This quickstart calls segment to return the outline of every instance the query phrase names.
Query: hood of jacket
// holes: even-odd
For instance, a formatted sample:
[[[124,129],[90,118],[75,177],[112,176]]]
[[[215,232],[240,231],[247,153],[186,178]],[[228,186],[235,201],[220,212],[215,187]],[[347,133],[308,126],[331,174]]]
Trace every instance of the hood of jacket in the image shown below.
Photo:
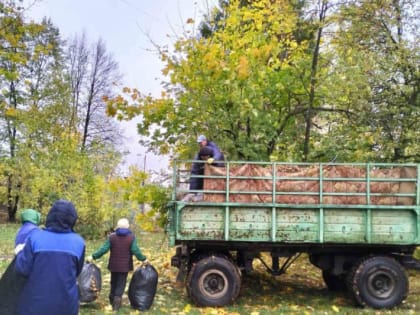
[[[117,235],[121,236],[125,236],[131,234],[132,234],[131,230],[127,228],[117,228],[115,232]]]
[[[22,211],[21,215],[21,219],[22,223],[28,222],[32,223],[36,225],[39,225],[40,223],[41,214],[37,211],[33,209],[26,209]]]
[[[46,226],[47,230],[51,230],[57,232],[67,232],[72,231],[77,219],[77,212],[75,206],[69,201],[63,200],[59,200],[54,203],[49,212],[47,216],[46,222]]]

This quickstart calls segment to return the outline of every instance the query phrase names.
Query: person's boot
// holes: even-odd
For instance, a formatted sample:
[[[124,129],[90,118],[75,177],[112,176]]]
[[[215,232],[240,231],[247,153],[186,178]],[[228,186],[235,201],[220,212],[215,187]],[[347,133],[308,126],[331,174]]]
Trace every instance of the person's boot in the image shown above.
[[[113,299],[112,308],[114,311],[118,311],[119,310],[121,306],[122,298],[118,296],[115,296]]]

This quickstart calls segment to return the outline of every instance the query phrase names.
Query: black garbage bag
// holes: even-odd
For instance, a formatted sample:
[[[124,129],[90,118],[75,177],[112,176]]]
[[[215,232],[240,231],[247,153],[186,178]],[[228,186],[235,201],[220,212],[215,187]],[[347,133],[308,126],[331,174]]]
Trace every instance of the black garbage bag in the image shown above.
[[[16,256],[9,265],[4,273],[1,278],[0,283],[0,314],[6,314],[13,315],[17,313],[17,307],[19,300],[20,294],[26,282],[27,278],[22,275],[17,273],[15,269],[15,264]]]
[[[129,290],[128,295],[130,303],[132,308],[137,309],[141,311],[148,310],[153,303],[154,297],[156,293],[157,287],[158,278],[158,274],[155,268],[152,265],[148,264],[147,265],[138,267],[134,272],[129,285]]]
[[[88,303],[93,301],[97,299],[101,290],[102,286],[101,277],[101,271],[99,267],[92,263],[85,263],[79,276],[78,279],[79,298],[80,302]]]

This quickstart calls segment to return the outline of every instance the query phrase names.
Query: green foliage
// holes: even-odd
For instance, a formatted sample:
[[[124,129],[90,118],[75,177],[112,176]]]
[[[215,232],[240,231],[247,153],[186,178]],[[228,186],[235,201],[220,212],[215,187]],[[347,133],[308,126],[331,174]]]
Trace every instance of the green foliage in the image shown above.
[[[160,99],[156,99],[136,93],[132,106],[128,101],[122,101],[120,97],[110,101],[109,112],[118,115],[123,112],[128,119],[133,114],[140,114],[143,118],[142,124],[138,127],[139,134],[152,138],[147,144],[160,151],[167,151],[167,144],[176,146],[178,156],[191,157],[196,148],[193,144],[197,134],[204,133],[221,145],[228,159],[243,159],[268,160],[275,153],[283,158],[288,154],[276,149],[277,145],[290,143],[296,133],[290,130],[297,124],[295,116],[301,112],[295,107],[299,105],[290,101],[287,80],[293,81],[293,72],[291,66],[295,59],[304,56],[305,45],[298,46],[292,35],[297,19],[292,7],[283,1],[271,6],[269,1],[256,1],[245,7],[240,5],[238,1],[230,1],[226,8],[225,19],[216,23],[221,23],[215,30],[210,38],[180,38],[175,45],[174,54],[163,53],[162,58],[167,64],[163,71],[168,77],[171,84],[165,86],[165,91]],[[127,89],[127,94],[132,95],[134,91]]]
[[[1,48],[0,61],[1,66],[0,81],[0,104],[0,155],[6,187],[1,198],[8,201],[3,203],[8,205],[9,217],[13,219],[20,201],[22,188],[26,185],[23,181],[33,170],[33,157],[24,153],[33,153],[39,148],[41,131],[46,129],[42,126],[43,120],[39,121],[39,111],[43,109],[46,87],[51,85],[51,80],[58,58],[58,32],[52,25],[45,21],[41,24],[32,23],[26,23],[22,11],[17,2],[10,1],[2,4],[2,9],[0,13],[0,44]]]
[[[419,48],[415,41],[418,37],[414,1],[347,2],[279,1],[264,0],[252,1],[220,1],[220,7],[210,12],[201,26],[202,36],[193,36],[196,25],[192,19],[187,19],[186,35],[178,38],[172,50],[160,49],[166,79],[160,97],[155,98],[133,88],[125,88],[122,95],[95,100],[100,103],[105,99],[108,103],[107,113],[120,119],[142,118],[138,128],[144,146],[159,153],[173,153],[173,158],[191,158],[197,149],[196,135],[204,133],[221,147],[227,159],[297,161],[419,161],[420,118],[418,89],[419,83]],[[81,227],[90,238],[112,228],[120,216],[127,216],[151,230],[165,225],[168,190],[160,185],[151,183],[144,172],[132,169],[126,178],[118,177],[115,171],[121,155],[115,147],[97,137],[86,142],[85,131],[77,130],[82,119],[75,107],[75,94],[66,71],[69,66],[64,52],[66,48],[56,27],[47,19],[40,23],[27,22],[18,1],[1,2],[0,13],[0,181],[0,202],[7,205],[11,219],[20,207],[36,207],[45,214],[55,199],[66,198],[75,202],[80,214]],[[83,142],[90,145],[82,150]]]
[[[348,156],[339,157],[361,161],[418,161],[420,150],[417,139],[420,135],[420,100],[418,96],[419,76],[419,47],[415,43],[418,33],[415,27],[416,16],[413,10],[414,1],[397,1],[365,2],[361,1],[342,6],[336,15],[338,31],[333,39],[331,48],[335,55],[336,67],[336,82],[331,82],[332,90],[340,92],[333,98],[352,109],[352,115],[337,122],[337,117],[332,117],[336,125],[331,125],[334,137],[340,134],[348,150]]]
[[[197,134],[204,133],[219,144],[228,159],[299,161],[303,160],[314,161],[416,161],[419,157],[418,139],[420,130],[418,86],[419,82],[419,60],[414,1],[348,2],[276,1],[260,0],[256,1],[228,1],[208,15],[200,27],[203,37],[179,37],[172,52],[161,48],[161,57],[165,65],[163,73],[168,78],[160,98],[154,98],[135,89],[125,88],[124,95],[108,100],[108,114],[124,120],[141,115],[138,132],[144,139],[142,143],[163,154],[173,150],[174,157],[191,158],[196,148],[194,141]]]
[[[80,119],[72,106],[72,86],[66,70],[68,61],[64,53],[65,47],[58,30],[49,20],[45,19],[40,23],[26,21],[23,8],[19,7],[19,1],[1,2],[0,19],[0,43],[1,47],[0,60],[1,67],[0,76],[0,178],[0,203],[8,207],[9,219],[13,221],[18,209],[27,207],[36,208],[46,216],[52,203],[59,198],[67,199],[73,201],[78,209],[80,226],[85,230],[84,234],[90,237],[99,235],[106,223],[112,228],[114,219],[110,214],[114,208],[113,200],[106,195],[107,178],[115,171],[121,156],[113,144],[97,141],[90,141],[88,150],[80,150],[84,146],[82,134],[77,128],[77,123]],[[101,47],[103,54],[106,47]]]
[[[169,201],[169,189],[161,186],[161,185],[148,182],[148,174],[140,170],[136,167],[132,166],[129,171],[128,176],[122,177],[115,177],[107,183],[107,194],[113,198],[112,203],[118,205],[118,208],[128,212],[126,215],[131,214],[137,224],[149,232],[165,226],[167,218],[167,210],[166,206]],[[122,213],[116,209],[115,211],[121,217]]]

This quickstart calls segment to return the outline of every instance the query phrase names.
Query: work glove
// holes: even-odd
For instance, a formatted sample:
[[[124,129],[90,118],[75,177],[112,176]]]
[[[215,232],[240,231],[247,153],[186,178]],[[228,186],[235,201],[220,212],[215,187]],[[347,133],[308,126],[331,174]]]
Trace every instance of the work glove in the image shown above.
[[[208,164],[213,164],[214,162],[214,158],[209,158],[207,161]]]
[[[147,259],[143,261],[142,260],[142,265],[145,266],[150,264],[150,263]]]
[[[86,257],[85,261],[88,263],[93,263],[94,259],[92,255],[90,255]]]

